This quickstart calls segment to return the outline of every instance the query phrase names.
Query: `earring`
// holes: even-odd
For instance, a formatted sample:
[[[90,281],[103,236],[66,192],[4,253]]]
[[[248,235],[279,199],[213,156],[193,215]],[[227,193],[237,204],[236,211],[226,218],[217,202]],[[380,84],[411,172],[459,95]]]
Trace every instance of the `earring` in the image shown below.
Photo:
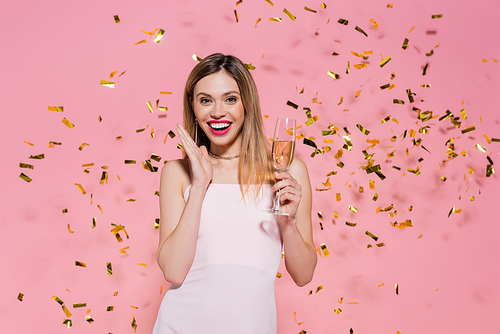
[[[194,141],[197,146],[198,144],[197,138],[198,136],[197,137],[198,127],[198,123],[196,117],[195,120],[195,136]]]

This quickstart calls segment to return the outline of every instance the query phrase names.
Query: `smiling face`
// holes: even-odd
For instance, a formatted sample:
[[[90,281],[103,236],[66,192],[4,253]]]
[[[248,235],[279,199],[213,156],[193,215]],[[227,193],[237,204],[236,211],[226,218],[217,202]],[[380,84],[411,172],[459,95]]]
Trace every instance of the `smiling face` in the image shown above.
[[[197,120],[199,125],[211,142],[210,148],[213,153],[227,155],[235,155],[240,154],[241,148],[241,141],[242,135],[241,130],[244,122],[245,112],[237,82],[225,71],[221,71],[204,77],[198,81],[194,88],[191,103]]]

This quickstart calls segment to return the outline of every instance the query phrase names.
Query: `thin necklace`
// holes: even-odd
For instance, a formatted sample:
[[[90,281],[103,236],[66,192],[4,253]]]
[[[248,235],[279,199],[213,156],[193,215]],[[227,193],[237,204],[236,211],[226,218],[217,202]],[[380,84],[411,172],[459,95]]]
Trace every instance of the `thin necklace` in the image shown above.
[[[228,160],[232,160],[240,157],[240,154],[238,155],[227,157],[223,157],[215,154],[210,151],[208,151],[209,155],[211,155],[213,157],[217,159]]]

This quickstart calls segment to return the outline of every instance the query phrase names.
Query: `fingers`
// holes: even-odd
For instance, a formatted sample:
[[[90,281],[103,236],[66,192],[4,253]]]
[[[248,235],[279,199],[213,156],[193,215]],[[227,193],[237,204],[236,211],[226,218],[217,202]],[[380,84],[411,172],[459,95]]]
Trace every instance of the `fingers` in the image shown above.
[[[187,131],[181,124],[177,124],[177,130],[183,147],[190,160],[192,160],[199,159],[201,154],[202,154],[190,136]]]

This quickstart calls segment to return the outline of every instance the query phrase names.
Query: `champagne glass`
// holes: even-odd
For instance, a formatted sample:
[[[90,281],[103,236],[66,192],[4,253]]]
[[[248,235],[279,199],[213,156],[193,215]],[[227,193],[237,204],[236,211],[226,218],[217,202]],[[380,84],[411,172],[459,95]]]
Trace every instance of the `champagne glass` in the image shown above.
[[[277,118],[273,139],[272,152],[273,167],[279,172],[285,172],[292,163],[294,154],[296,127],[296,120],[289,118]],[[264,210],[264,212],[279,215],[289,215],[289,214],[280,210],[280,193],[278,189],[273,209],[268,210]]]

